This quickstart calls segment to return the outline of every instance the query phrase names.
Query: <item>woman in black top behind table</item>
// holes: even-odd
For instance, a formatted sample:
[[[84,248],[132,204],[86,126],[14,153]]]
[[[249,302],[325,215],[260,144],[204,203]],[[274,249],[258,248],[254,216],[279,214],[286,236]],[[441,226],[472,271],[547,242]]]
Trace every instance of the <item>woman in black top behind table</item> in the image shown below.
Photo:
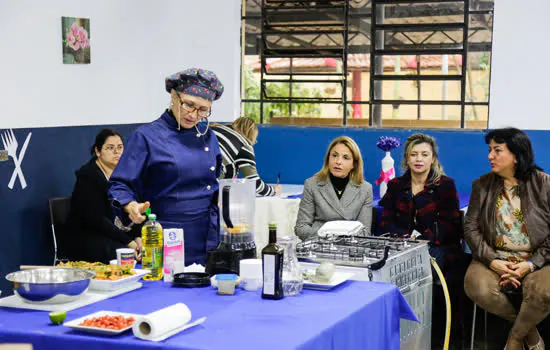
[[[75,173],[77,178],[71,198],[71,212],[67,225],[67,257],[71,260],[78,260],[107,263],[111,260],[116,258],[116,248],[130,248],[136,250],[136,258],[141,248],[140,225],[134,225],[130,227],[124,227],[114,215],[112,208],[107,196],[107,182],[117,164],[124,149],[122,138],[117,132],[110,129],[103,129],[96,137],[95,143],[91,148],[92,158]]]

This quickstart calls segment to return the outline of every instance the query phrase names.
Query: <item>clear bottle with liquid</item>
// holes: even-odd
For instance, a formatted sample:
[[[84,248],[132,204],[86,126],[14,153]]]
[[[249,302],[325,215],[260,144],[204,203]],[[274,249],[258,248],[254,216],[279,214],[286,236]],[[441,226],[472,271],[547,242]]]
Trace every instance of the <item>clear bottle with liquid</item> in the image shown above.
[[[262,251],[263,279],[262,298],[267,299],[278,300],[284,298],[283,279],[284,249],[277,244],[277,226],[273,223],[269,223],[269,243]]]
[[[143,269],[151,270],[151,273],[144,276],[144,280],[161,280],[163,276],[163,229],[159,222],[155,220],[157,215],[153,214],[148,215],[149,220],[142,226],[142,265]]]
[[[302,273],[296,253],[296,248],[297,240],[295,236],[283,236],[278,238],[278,244],[283,248],[284,252],[283,275],[283,288],[285,297],[299,294],[303,288],[303,280]]]

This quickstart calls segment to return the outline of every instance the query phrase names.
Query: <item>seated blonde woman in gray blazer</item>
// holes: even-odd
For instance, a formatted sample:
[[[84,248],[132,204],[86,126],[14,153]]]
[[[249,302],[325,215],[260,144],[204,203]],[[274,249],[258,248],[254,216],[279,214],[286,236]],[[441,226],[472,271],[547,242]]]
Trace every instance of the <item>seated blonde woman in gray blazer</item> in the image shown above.
[[[303,240],[316,235],[318,230],[327,222],[336,220],[359,221],[364,225],[366,234],[370,234],[372,215],[372,205],[373,197],[372,186],[363,179],[363,163],[360,151],[356,143],[350,138],[346,136],[341,136],[332,141],[325,156],[323,167],[318,173],[305,181],[303,194],[300,204],[295,230],[295,234]]]

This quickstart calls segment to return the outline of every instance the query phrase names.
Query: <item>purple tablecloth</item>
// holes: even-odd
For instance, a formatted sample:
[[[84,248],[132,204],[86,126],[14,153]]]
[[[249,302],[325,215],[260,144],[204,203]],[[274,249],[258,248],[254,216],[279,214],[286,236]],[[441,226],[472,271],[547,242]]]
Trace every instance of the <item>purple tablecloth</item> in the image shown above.
[[[80,350],[97,349],[151,349],[155,348],[182,349],[252,349],[256,350],[283,349],[399,349],[399,318],[418,320],[395,285],[370,282],[349,281],[329,292],[305,290],[299,295],[278,301],[262,300],[259,292],[248,292],[238,289],[235,296],[219,296],[214,288],[181,289],[162,282],[145,282],[141,289],[68,312],[67,321],[102,310],[146,314],[179,302],[186,303],[193,315],[193,320],[205,316],[209,318],[201,325],[187,330],[159,343],[138,340],[129,332],[114,337],[94,335],[78,332],[66,327],[50,325],[47,312],[5,308],[0,308],[0,343],[15,342],[33,343],[35,350],[50,349],[76,349]]]

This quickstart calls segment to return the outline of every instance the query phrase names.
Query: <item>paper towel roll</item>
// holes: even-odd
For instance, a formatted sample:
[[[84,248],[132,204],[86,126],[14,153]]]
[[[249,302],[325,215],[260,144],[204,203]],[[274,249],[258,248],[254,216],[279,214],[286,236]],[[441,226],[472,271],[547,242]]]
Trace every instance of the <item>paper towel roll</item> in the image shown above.
[[[141,339],[148,340],[153,340],[162,336],[178,328],[182,327],[190,321],[192,316],[191,312],[185,304],[181,303],[178,303],[136,319],[133,325],[132,329],[135,336]]]

